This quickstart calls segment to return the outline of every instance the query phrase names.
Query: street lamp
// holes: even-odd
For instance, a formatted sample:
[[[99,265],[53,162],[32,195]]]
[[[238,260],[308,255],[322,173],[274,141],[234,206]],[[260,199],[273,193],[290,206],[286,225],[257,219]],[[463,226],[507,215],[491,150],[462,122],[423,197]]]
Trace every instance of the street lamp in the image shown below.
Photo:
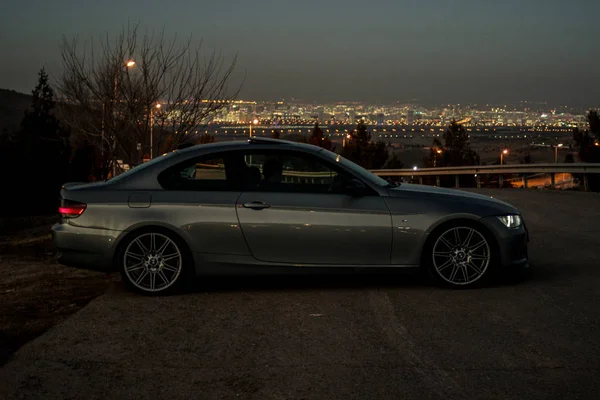
[[[156,108],[157,110],[161,108],[161,104],[157,103],[154,107],[150,107],[150,159],[154,158],[153,157],[153,123],[154,125],[153,116],[153,108]]]
[[[249,127],[249,136],[251,139],[252,135],[252,129],[253,125],[257,125],[259,122],[259,120],[255,118],[252,122]]]
[[[346,145],[346,140],[348,140],[348,141],[352,138],[351,134],[346,134],[344,138],[343,139],[343,144],[342,144],[344,148]]]
[[[558,149],[559,147],[563,147],[563,146],[562,142],[561,144],[557,144],[555,147],[555,163],[557,163],[558,157]]]
[[[437,155],[435,154],[442,154],[443,152],[443,150],[438,148],[435,152],[433,156],[434,160],[432,161],[434,161],[433,165],[434,169],[436,167]]]
[[[509,151],[508,149],[504,149],[503,151],[502,149],[501,156],[500,161],[501,161],[500,165],[503,165],[504,156],[507,155],[508,155]]]
[[[253,125],[257,125],[259,122],[260,121],[256,118],[254,118],[249,126],[249,138],[253,137],[252,136],[252,127]],[[250,153],[249,160],[249,164],[252,165],[252,156]]]
[[[104,153],[105,131],[105,101],[102,104],[101,129],[101,158],[104,163]],[[116,102],[117,95],[118,81],[118,74],[115,74],[114,78],[113,91],[113,97],[112,102]],[[135,66],[135,61],[131,59],[124,64],[124,69],[126,70]],[[113,159],[112,174],[114,178],[116,171],[116,166]],[[113,118],[114,116],[114,108],[113,110]],[[112,145],[114,146],[114,139]]]
[[[416,165],[412,167],[413,171],[417,171],[418,169],[418,168]],[[411,176],[411,184],[414,180],[414,176],[415,175]]]

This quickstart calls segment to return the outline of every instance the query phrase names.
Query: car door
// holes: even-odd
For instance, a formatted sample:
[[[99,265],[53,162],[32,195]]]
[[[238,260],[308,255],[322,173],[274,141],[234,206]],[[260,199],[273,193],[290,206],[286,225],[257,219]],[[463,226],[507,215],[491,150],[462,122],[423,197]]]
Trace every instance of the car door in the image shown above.
[[[301,265],[389,265],[392,236],[391,216],[385,201],[374,191],[366,190],[362,195],[352,195],[344,191],[345,184],[353,177],[313,154],[298,151],[266,150],[247,151],[244,156],[251,168],[261,171],[259,183],[245,189],[237,202],[237,215],[246,241],[254,257],[260,261]]]
[[[145,218],[162,221],[177,228],[179,233],[186,238],[194,253],[210,253],[216,255],[251,255],[238,223],[235,203],[241,194],[236,171],[227,161],[227,153],[223,152],[195,157],[175,165],[159,175],[159,181],[164,189],[153,194],[151,207]]]

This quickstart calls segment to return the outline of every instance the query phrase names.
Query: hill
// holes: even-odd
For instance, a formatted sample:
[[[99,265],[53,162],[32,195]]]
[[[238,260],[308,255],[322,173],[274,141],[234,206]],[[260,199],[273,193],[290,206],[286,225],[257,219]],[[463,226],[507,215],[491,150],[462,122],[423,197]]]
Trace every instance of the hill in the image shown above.
[[[13,90],[0,89],[0,134],[6,130],[12,132],[18,129],[24,114],[24,113],[31,103],[32,99],[31,95],[20,93]]]

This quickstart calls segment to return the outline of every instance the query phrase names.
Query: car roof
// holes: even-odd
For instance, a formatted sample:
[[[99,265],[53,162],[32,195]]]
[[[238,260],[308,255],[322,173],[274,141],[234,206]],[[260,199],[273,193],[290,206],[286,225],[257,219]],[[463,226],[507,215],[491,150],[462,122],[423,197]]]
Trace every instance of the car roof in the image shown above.
[[[259,137],[253,136],[246,140],[237,140],[195,145],[187,148],[175,150],[175,151],[183,156],[192,153],[196,153],[200,150],[209,153],[214,151],[234,149],[234,148],[243,149],[253,145],[268,145],[300,148],[313,152],[319,152],[323,148],[306,143],[302,143],[286,140],[264,137]]]

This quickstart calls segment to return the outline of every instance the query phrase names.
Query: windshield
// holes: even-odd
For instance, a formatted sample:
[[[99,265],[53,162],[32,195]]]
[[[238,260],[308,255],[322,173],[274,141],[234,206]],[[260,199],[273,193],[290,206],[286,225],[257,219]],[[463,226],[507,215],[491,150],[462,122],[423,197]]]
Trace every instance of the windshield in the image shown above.
[[[389,182],[355,163],[348,160],[340,155],[328,150],[324,150],[323,154],[330,159],[340,164],[350,170],[356,175],[362,179],[372,184],[379,186],[385,187],[390,186]]]

